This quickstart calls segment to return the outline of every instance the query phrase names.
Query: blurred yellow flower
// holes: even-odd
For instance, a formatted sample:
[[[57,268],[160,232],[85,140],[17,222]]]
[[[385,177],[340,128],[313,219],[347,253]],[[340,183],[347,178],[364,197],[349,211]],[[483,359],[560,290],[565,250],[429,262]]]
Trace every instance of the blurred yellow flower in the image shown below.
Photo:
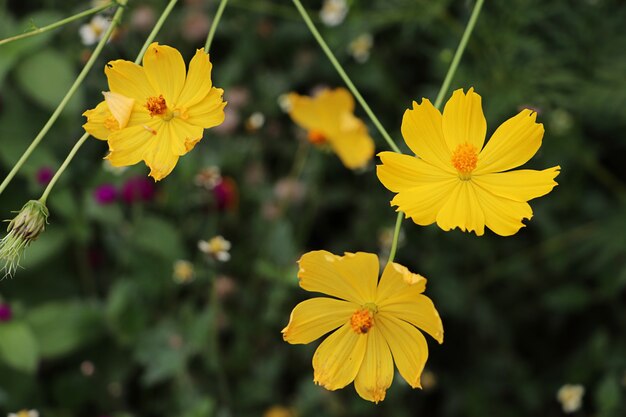
[[[435,222],[445,231],[458,227],[463,231],[474,231],[478,236],[483,235],[485,226],[501,236],[514,235],[523,225],[522,218],[531,219],[533,212],[527,201],[548,194],[557,183],[553,179],[559,174],[560,165],[543,170],[510,170],[528,162],[540,148],[544,131],[543,125],[535,122],[536,114],[527,108],[502,124],[483,148],[487,128],[480,97],[471,87],[465,95],[461,89],[455,91],[446,105],[442,114],[426,99],[405,112],[401,130],[406,143],[416,156],[385,152],[379,154],[382,164],[377,167],[378,177],[385,187],[397,194],[390,203],[419,225],[428,225]]]
[[[263,417],[293,417],[296,415],[293,410],[293,409],[278,405],[274,405],[266,410],[263,414]]]
[[[187,75],[182,56],[175,48],[152,42],[144,56],[142,66],[123,60],[110,61],[104,69],[111,92],[104,92],[105,100],[92,109],[85,112],[87,123],[83,126],[87,132],[99,139],[107,140],[110,152],[107,158],[113,166],[130,166],[142,160],[151,168],[150,174],[156,181],[162,179],[172,171],[180,157],[190,151],[202,138],[204,129],[216,126],[223,122],[225,104],[222,99],[223,90],[212,86],[211,75],[212,66],[208,54],[199,49],[191,61]]]
[[[224,262],[229,261],[231,256],[229,252],[231,248],[231,243],[220,235],[214,237],[207,241],[202,240],[198,242],[198,249],[202,252],[210,256],[219,261]]]
[[[338,88],[334,90],[325,89],[320,92],[315,97],[301,96],[295,93],[289,94],[289,113],[293,121],[308,131],[308,137],[311,142],[318,145],[328,144],[338,156],[346,167],[352,169],[360,168],[367,164],[372,158],[374,153],[374,143],[367,131],[366,125],[358,118],[354,116],[354,100],[351,94],[344,88]]]
[[[178,260],[174,262],[173,269],[173,277],[174,281],[181,284],[185,284],[193,281],[195,277],[195,271],[194,267],[192,263],[186,260]]]
[[[582,404],[582,399],[584,395],[585,391],[584,386],[577,384],[565,384],[558,390],[557,395],[557,399],[561,404],[562,408],[565,413],[573,413],[577,411],[581,408]]]
[[[439,342],[443,343],[443,329],[441,319],[431,300],[423,294],[427,280],[420,275],[411,273],[407,268],[396,263],[387,264],[378,282],[379,262],[375,254],[360,252],[338,256],[325,251],[315,251],[304,254],[300,260],[298,276],[302,289],[326,294],[336,298],[318,297],[303,301],[294,308],[289,323],[282,331],[285,341],[294,344],[307,344],[336,329],[333,333],[320,344],[313,357],[314,381],[329,390],[340,389],[354,381],[357,393],[366,400],[376,402],[384,400],[386,391],[391,385],[394,373],[394,360],[402,377],[414,388],[420,387],[420,377],[428,356],[427,342],[418,328],[428,333]]]
[[[8,413],[7,417],[39,417],[39,413],[38,411],[33,409],[34,410],[23,410],[19,411],[16,413]]]

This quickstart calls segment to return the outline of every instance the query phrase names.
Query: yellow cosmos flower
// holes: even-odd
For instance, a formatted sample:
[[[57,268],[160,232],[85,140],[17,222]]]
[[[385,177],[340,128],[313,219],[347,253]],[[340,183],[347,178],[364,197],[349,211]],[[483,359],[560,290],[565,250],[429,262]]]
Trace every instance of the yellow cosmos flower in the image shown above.
[[[363,167],[372,159],[374,152],[374,141],[368,134],[366,125],[358,118],[354,116],[354,100],[351,94],[344,88],[338,88],[334,90],[325,89],[320,92],[315,97],[301,96],[295,93],[290,93],[288,97],[289,103],[289,113],[293,121],[308,131],[308,138],[313,144],[320,145],[328,144],[338,156],[346,167],[350,169],[355,169]]]
[[[341,389],[353,381],[357,392],[364,399],[375,402],[384,400],[386,391],[391,385],[394,373],[394,360],[402,377],[414,388],[420,388],[420,377],[428,356],[428,347],[424,336],[417,328],[424,330],[439,342],[443,343],[443,329],[440,317],[431,300],[423,294],[426,284],[426,278],[409,272],[407,268],[395,263],[389,263],[378,282],[379,264],[378,257],[374,254],[359,252],[337,256],[325,251],[308,252],[300,258],[298,276],[302,289],[327,294],[335,298],[320,297],[307,300],[297,305],[291,314],[290,322],[282,331],[285,341],[294,344],[307,344],[336,329],[333,333],[320,344],[313,357],[314,382],[330,390]]]
[[[211,75],[212,64],[207,53],[198,49],[189,66],[187,75],[184,61],[180,53],[172,47],[152,43],[145,53],[142,66],[123,60],[110,61],[104,69],[111,92],[104,92],[105,100],[93,109],[84,113],[88,120],[84,127],[86,131],[98,139],[107,140],[110,152],[107,158],[113,166],[124,166],[133,165],[143,160],[151,169],[150,175],[156,180],[162,179],[172,171],[180,157],[190,151],[202,138],[204,129],[216,126],[223,122],[225,104],[222,99],[223,90],[212,86]]]
[[[514,235],[523,225],[522,218],[530,219],[533,212],[527,201],[548,194],[557,183],[553,179],[559,174],[560,165],[543,170],[510,170],[528,162],[540,148],[544,131],[542,124],[535,123],[536,113],[526,109],[499,126],[485,146],[486,123],[481,104],[481,97],[470,88],[466,95],[461,89],[455,91],[446,105],[442,114],[426,99],[405,112],[401,130],[406,143],[417,157],[384,151],[378,155],[383,163],[377,167],[378,177],[385,187],[397,194],[390,203],[419,225],[428,225],[435,222],[445,231],[458,227],[463,231],[474,231],[478,236],[483,235],[485,226],[501,236]]]

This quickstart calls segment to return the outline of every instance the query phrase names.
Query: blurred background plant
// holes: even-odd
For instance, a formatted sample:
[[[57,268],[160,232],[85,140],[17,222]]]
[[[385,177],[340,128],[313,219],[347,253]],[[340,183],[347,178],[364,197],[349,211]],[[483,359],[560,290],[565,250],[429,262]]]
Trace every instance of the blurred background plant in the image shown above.
[[[307,296],[297,285],[295,260],[307,250],[366,251],[387,255],[395,216],[388,203],[391,196],[376,179],[373,163],[358,173],[346,170],[336,156],[311,147],[280,106],[286,92],[308,93],[321,86],[343,85],[290,2],[230,0],[211,48],[214,84],[225,89],[227,120],[204,138],[167,179],[154,185],[142,164],[121,171],[103,163],[107,145],[92,139],[86,143],[48,200],[50,222],[45,233],[28,250],[15,279],[0,281],[0,414],[35,409],[44,417],[87,416],[377,416],[557,416],[564,415],[608,417],[626,415],[626,313],[626,192],[623,156],[626,151],[626,38],[622,30],[626,9],[619,0],[487,2],[451,88],[474,87],[482,96],[490,131],[523,107],[535,108],[546,128],[543,148],[528,167],[562,166],[558,187],[549,195],[532,203],[535,217],[515,237],[476,236],[405,223],[397,261],[429,278],[428,291],[443,319],[447,338],[442,346],[432,345],[421,392],[412,390],[397,377],[384,402],[376,406],[360,400],[351,387],[334,393],[313,385],[310,359],[316,345],[288,346],[279,335],[294,304]],[[400,120],[412,100],[435,96],[474,3],[467,1],[375,0],[367,2],[305,1],[327,41],[373,109],[401,147]],[[89,55],[103,21],[86,18],[41,35],[0,46],[0,175],[4,177],[58,104]],[[130,1],[122,24],[89,76],[40,146],[0,198],[4,218],[42,191],[82,130],[82,111],[96,104],[107,84],[101,69],[109,59],[133,59],[165,5],[162,1]],[[217,3],[188,0],[179,3],[156,40],[177,47],[187,60],[203,45]],[[83,1],[0,0],[0,38],[5,38],[85,10]],[[388,148],[370,124],[379,152]],[[222,236],[221,246],[209,254],[212,238]]]

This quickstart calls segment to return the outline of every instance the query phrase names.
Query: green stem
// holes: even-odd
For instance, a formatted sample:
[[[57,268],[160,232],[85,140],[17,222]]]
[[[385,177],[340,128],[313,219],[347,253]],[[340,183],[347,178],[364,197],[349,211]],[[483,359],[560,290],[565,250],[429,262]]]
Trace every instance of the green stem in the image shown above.
[[[50,182],[47,186],[39,200],[44,204],[46,204],[47,197],[57,181],[62,174],[65,170],[79,149],[89,136],[89,133],[84,133],[81,137],[76,143],[66,158],[61,166],[57,171]]]
[[[442,85],[436,98],[434,106],[438,109],[440,109],[444,98],[448,91],[451,82],[455,74],[466,46],[468,42],[481,10],[484,0],[477,0],[467,25],[461,39]]]
[[[118,2],[112,1],[110,3],[89,9],[49,25],[29,31],[25,33],[7,38],[0,41],[0,45],[1,45],[17,40],[26,38],[49,31],[55,29],[73,21],[78,20],[82,18],[99,12],[111,7]]]
[[[229,0],[221,0],[215,15],[208,34],[204,49],[207,54],[208,54],[211,45],[218,25],[224,10]]]
[[[477,0],[474,6],[472,13],[456,51],[434,104],[437,109],[440,109],[444,97],[447,93],[448,89],[457,69],[464,51],[481,10],[484,0]],[[403,213],[399,212],[397,216],[393,239],[388,262],[392,262],[395,257]]]
[[[124,11],[122,6],[126,2],[119,1],[120,6],[117,10],[109,27],[99,42],[85,66],[71,87],[57,107],[50,118],[11,170],[0,186],[0,194],[2,193],[22,166],[44,137],[55,122],[67,103],[78,89],[95,62],[109,38],[118,24]]]
[[[391,138],[369,106],[357,89],[332,52],[322,37],[299,0],[293,0],[294,5],[295,5],[309,29],[332,64],[352,93],[363,108],[377,129],[394,152],[401,153],[401,151]]]
[[[391,246],[390,253],[388,259],[389,263],[394,261],[397,249],[400,231],[401,229],[401,225],[404,213],[400,212],[397,215],[392,244]]]
[[[177,0],[170,0],[170,1],[152,30],[135,60],[135,64],[139,64],[149,46],[152,42],[160,30],[162,26],[177,2]]]

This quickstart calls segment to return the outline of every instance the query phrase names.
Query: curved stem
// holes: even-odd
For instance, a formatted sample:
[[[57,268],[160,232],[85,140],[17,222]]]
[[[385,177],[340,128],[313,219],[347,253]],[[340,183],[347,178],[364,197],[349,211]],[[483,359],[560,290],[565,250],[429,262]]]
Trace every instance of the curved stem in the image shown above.
[[[451,82],[455,74],[466,46],[468,42],[481,10],[484,0],[477,0],[469,20],[456,51],[445,78],[435,101],[434,106],[438,109],[440,109],[444,97],[447,93]]]
[[[99,12],[111,7],[118,2],[112,1],[111,2],[97,7],[92,8],[56,22],[46,26],[39,28],[34,29],[30,31],[1,40],[0,41],[0,45],[1,45],[17,40],[26,38],[52,30],[62,26],[73,21],[78,20],[82,18]]]
[[[39,200],[41,202],[45,205],[48,196],[50,192],[59,178],[65,170],[79,149],[89,136],[89,133],[85,133],[76,143],[66,158],[61,166],[57,171],[47,186]]]
[[[229,0],[221,0],[221,1],[212,22],[207,38],[204,49],[207,54],[208,54],[211,45],[218,25],[224,10]]]
[[[169,15],[171,11],[177,2],[177,0],[171,0],[167,6],[164,10],[145,42],[135,60],[135,64],[139,64],[149,46],[152,42],[160,30],[165,21]]]
[[[294,5],[295,5],[309,29],[332,64],[352,93],[363,108],[375,126],[392,150],[398,153],[401,153],[401,151],[391,138],[369,106],[357,89],[332,52],[324,40],[299,0],[293,0]]]
[[[78,89],[100,54],[104,46],[118,24],[124,11],[124,7],[120,6],[117,10],[112,20],[111,24],[94,50],[91,56],[81,72],[71,87],[57,107],[50,118],[11,170],[0,186],[0,194],[3,192],[24,163],[29,157],[55,122],[67,103]]]
[[[389,256],[387,262],[389,263],[394,261],[397,249],[400,231],[401,229],[401,225],[404,213],[398,212],[397,216],[392,243]]]

